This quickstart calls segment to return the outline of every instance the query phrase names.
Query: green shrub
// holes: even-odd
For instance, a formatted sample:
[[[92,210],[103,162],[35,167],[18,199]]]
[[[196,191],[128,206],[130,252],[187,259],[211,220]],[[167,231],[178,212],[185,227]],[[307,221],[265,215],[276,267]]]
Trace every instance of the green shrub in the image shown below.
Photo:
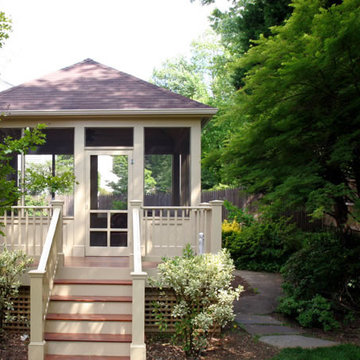
[[[242,288],[233,289],[231,283],[233,276],[234,265],[227,250],[215,254],[195,255],[188,244],[182,256],[169,259],[165,259],[158,267],[159,275],[158,280],[152,280],[152,285],[161,289],[168,288],[174,292],[176,299],[176,303],[172,310],[171,315],[175,320],[175,332],[173,340],[181,344],[187,356],[198,358],[199,354],[207,347],[209,337],[218,326],[222,327],[234,319],[233,306],[234,299],[239,297]],[[163,313],[163,306],[160,300],[156,309],[157,317],[159,321],[160,329],[166,328]]]
[[[309,300],[299,300],[292,296],[282,299],[278,307],[278,311],[295,318],[302,327],[322,327],[326,331],[339,327],[339,322],[335,319],[331,301],[326,299],[320,295],[317,295]]]
[[[11,321],[10,311],[13,310],[13,299],[17,296],[20,285],[20,278],[32,261],[33,260],[28,258],[25,254],[20,251],[9,251],[5,248],[0,254],[0,336],[2,333],[5,322]]]
[[[229,226],[225,223],[223,227],[223,246],[229,250],[231,255],[234,260],[236,268],[257,271],[263,271],[276,272],[280,270],[291,254],[299,248],[298,234],[294,225],[289,224],[286,219],[280,219],[276,221],[265,219],[260,219],[253,222],[247,226],[242,226],[240,231],[232,230],[228,230]]]
[[[301,325],[306,327],[315,326],[321,326],[326,330],[339,326],[335,319],[335,314],[340,313],[345,314],[352,310],[360,310],[360,244],[359,239],[351,235],[343,235],[333,232],[305,233],[306,237],[303,248],[291,256],[281,271],[284,277],[284,282],[283,286],[285,297],[280,300],[278,311],[297,319]]]

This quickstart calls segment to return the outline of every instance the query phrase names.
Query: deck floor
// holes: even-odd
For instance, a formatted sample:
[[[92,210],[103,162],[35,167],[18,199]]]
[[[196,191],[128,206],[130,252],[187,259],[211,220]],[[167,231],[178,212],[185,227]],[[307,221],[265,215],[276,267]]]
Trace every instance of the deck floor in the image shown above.
[[[65,256],[65,267],[105,267],[124,268],[128,268],[131,266],[130,257],[126,256],[110,257],[97,256],[85,257],[77,257]],[[143,268],[146,269],[156,268],[159,262],[155,262],[143,261]]]

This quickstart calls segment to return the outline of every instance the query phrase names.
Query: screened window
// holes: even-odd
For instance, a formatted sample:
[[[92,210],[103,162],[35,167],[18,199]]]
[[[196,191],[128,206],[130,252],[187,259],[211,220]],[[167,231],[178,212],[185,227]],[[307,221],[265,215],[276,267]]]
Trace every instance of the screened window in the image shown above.
[[[64,216],[73,216],[74,212],[74,183],[73,179],[74,169],[74,128],[52,128],[43,130],[46,136],[46,143],[29,152],[24,158],[25,164],[25,205],[48,205],[51,199],[64,200]],[[48,178],[55,177],[63,179],[59,182],[51,185],[49,181],[43,181]],[[19,173],[21,173],[21,165],[19,165]]]
[[[21,135],[21,129],[4,128],[0,128],[0,143],[3,143],[5,138],[10,137],[13,139],[20,139]],[[14,170],[14,172],[8,176],[7,180],[12,181],[16,181],[17,186],[18,185],[17,181],[18,175],[17,171],[18,167],[18,157],[15,153],[11,156],[10,165]]]
[[[150,206],[179,206],[177,205],[185,206],[190,204],[190,128],[180,128],[145,128],[145,141],[144,176],[145,182],[144,186],[145,190],[144,204]]]

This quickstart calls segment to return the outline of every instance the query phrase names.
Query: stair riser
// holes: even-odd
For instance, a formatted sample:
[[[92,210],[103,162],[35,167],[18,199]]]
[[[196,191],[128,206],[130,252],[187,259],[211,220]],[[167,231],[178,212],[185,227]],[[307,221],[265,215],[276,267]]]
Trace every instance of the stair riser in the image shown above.
[[[131,280],[130,274],[131,270],[128,268],[106,268],[96,267],[80,268],[76,267],[72,268],[66,267],[62,267],[64,268],[59,269],[56,275],[56,279],[76,279],[97,280],[101,280],[105,279],[110,280],[116,280],[120,279],[125,280]]]
[[[104,285],[82,284],[56,284],[52,291],[52,295],[60,295],[64,296],[69,295],[94,296],[132,296],[132,285]]]
[[[132,303],[128,302],[121,303],[111,302],[104,303],[100,302],[83,302],[61,301],[51,301],[49,307],[48,313],[54,313],[61,314],[59,313],[77,314],[75,313],[84,314],[132,314]]]
[[[83,333],[106,334],[131,334],[132,328],[132,322],[106,321],[79,321],[57,320],[46,320],[46,332],[63,333]]]
[[[119,356],[119,355],[126,356],[130,355],[130,343],[117,343],[95,342],[88,342],[66,341],[47,341],[47,354],[72,355],[88,355]]]

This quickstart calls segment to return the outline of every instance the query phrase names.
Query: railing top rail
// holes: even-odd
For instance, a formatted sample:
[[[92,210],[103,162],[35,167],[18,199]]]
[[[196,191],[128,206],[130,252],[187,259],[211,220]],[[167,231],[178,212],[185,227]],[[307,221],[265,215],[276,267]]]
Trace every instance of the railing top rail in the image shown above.
[[[115,210],[109,209],[111,210],[90,210],[90,213],[128,213],[128,210]]]
[[[49,206],[11,206],[11,209],[50,209],[53,207]]]
[[[59,219],[61,213],[61,209],[59,208],[55,208],[51,220],[49,228],[44,245],[37,270],[38,272],[42,272],[46,271],[46,267],[48,260],[50,254],[51,248],[55,234],[56,229]]]
[[[199,205],[201,206],[142,206],[141,209],[146,210],[211,210],[211,207],[209,206],[205,206]]]

